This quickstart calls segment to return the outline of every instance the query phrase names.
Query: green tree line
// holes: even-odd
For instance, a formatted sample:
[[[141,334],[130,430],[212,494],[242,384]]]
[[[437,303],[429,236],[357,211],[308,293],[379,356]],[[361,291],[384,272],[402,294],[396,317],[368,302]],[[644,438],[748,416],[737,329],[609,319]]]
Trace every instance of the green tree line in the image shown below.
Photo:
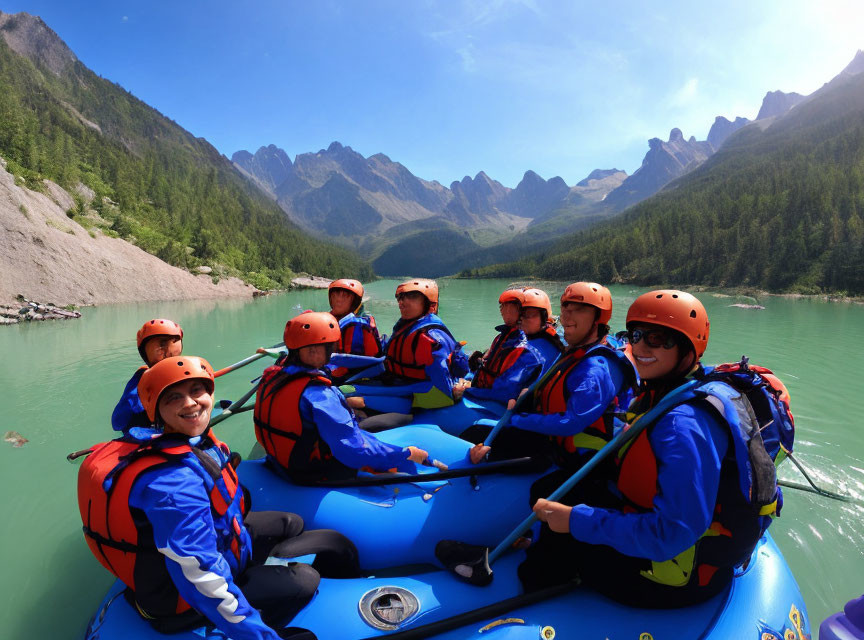
[[[707,163],[666,190],[613,219],[562,239],[551,248],[514,262],[464,270],[460,275],[471,277],[509,277],[527,275],[553,279],[575,279],[642,284],[688,284],[714,286],[750,286],[781,292],[864,294],[864,73],[839,87],[830,88],[764,131],[753,125],[742,130]]]
[[[373,277],[371,266],[353,252],[309,237],[289,222],[282,211],[235,171],[229,161],[204,140],[195,137],[117,85],[98,76],[78,62],[59,77],[11,51],[0,38],[0,154],[8,163],[7,170],[23,178],[29,188],[41,189],[43,177],[58,183],[72,193],[79,182],[97,193],[90,206],[111,226],[107,231],[135,242],[138,246],[176,266],[221,265],[226,273],[239,275],[263,288],[286,284],[296,272],[303,271],[332,277],[349,276],[365,279]],[[78,201],[78,209],[69,216],[84,212],[85,203]]]

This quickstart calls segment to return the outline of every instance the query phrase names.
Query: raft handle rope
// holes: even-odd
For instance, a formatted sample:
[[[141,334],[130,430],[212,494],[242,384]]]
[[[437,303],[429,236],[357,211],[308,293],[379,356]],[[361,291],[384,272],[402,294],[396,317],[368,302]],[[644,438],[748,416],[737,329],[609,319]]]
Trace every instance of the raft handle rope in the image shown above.
[[[303,482],[296,480],[291,480],[296,484],[303,486],[335,488],[367,486],[380,486],[396,484],[411,484],[447,480],[457,478],[496,474],[511,470],[517,473],[521,470],[528,472],[536,469],[534,458],[525,457],[488,463],[480,466],[474,466],[423,474],[382,474],[369,477],[361,477],[345,480],[337,480],[313,482]]]
[[[579,585],[579,581],[572,581],[561,585],[557,585],[510,598],[447,618],[416,627],[390,634],[384,634],[368,637],[361,640],[372,640],[383,637],[395,640],[419,640],[435,636],[457,628],[499,616],[517,608],[529,606],[548,599],[553,598],[568,592]]]

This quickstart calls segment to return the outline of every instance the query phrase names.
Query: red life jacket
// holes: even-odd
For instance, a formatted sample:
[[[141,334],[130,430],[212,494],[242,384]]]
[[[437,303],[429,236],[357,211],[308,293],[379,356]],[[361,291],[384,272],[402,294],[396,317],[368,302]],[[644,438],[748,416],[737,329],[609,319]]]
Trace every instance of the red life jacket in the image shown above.
[[[374,317],[370,315],[364,316],[358,316],[350,314],[339,320],[341,332],[341,338],[336,348],[335,352],[374,357],[380,356],[381,351],[381,343]]]
[[[615,361],[626,363],[626,369],[630,374],[628,383],[632,384],[635,380],[632,363],[625,351],[608,346],[605,339],[590,347],[577,349],[564,355],[543,378],[534,393],[534,403],[535,411],[543,414],[566,413],[570,393],[565,384],[568,374],[587,357],[601,355]],[[586,456],[603,447],[612,439],[615,416],[619,409],[619,396],[616,395],[600,417],[578,434],[563,436],[550,436],[553,443],[553,456],[557,465],[563,468],[576,469],[584,463]]]
[[[507,346],[507,342],[516,334],[521,331],[518,327],[510,327],[506,332],[498,333],[489,349],[487,357],[483,359],[472,381],[472,387],[484,389],[492,388],[495,379],[505,371],[514,365],[525,350],[525,340],[515,346]]]
[[[428,331],[434,328],[450,333],[447,329],[434,314],[428,314],[416,320],[407,323],[392,335],[387,345],[384,363],[385,370],[396,376],[417,381],[424,381],[429,379],[425,367],[434,363],[433,351],[439,347],[439,343],[435,339],[428,335]],[[451,353],[448,357],[448,365],[452,357]]]
[[[769,457],[762,464],[755,458],[749,459],[746,444],[742,445],[738,427],[730,424],[723,412],[717,410],[718,400],[703,404],[720,416],[721,422],[730,426],[730,445],[722,464],[719,489],[711,524],[695,545],[664,562],[647,562],[640,575],[652,581],[670,586],[694,589],[707,587],[719,569],[728,570],[745,562],[770,522],[770,518],[777,510],[777,493],[772,503],[770,495],[763,503],[755,503],[754,476],[763,476],[755,468],[761,464],[772,465]],[[658,463],[649,438],[654,422],[619,451],[615,462],[617,467],[613,479],[625,502],[621,507],[624,512],[646,512],[653,508],[654,499],[658,493]],[[710,395],[699,394],[697,386],[697,393],[681,402],[694,401],[694,397],[711,399]],[[755,438],[750,449],[763,447],[761,438]],[[646,399],[644,394],[633,403],[638,407]],[[742,481],[748,487],[742,490]],[[652,397],[650,404],[656,403]]]
[[[192,453],[200,463],[198,471],[207,477],[204,485],[209,487],[210,506],[214,520],[228,517],[233,533],[229,547],[240,565],[242,554],[242,518],[245,511],[245,502],[234,467],[228,462],[221,467],[206,453],[185,443],[171,442],[160,437],[148,442],[122,438],[94,446],[79,470],[78,483],[78,500],[85,538],[90,549],[102,565],[129,587],[142,614],[152,617],[162,617],[183,612],[191,608],[180,596],[153,541],[152,529],[143,514],[130,508],[129,497],[136,480],[144,473],[161,466],[173,466]],[[229,457],[228,447],[210,434],[209,438]]]
[[[253,416],[256,438],[271,459],[294,480],[301,481],[330,479],[353,474],[333,456],[330,447],[321,437],[315,425],[303,420],[299,407],[300,399],[309,384],[331,386],[331,380],[310,369],[288,375],[279,364],[266,368],[257,392]]]

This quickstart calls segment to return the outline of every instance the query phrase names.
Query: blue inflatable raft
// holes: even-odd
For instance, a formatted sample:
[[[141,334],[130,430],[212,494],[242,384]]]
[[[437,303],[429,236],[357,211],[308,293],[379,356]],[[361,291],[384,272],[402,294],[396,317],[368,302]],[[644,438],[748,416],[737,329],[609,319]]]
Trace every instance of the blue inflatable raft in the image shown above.
[[[253,510],[282,510],[300,514],[304,519],[307,529],[330,528],[340,531],[356,544],[363,569],[374,569],[420,563],[437,563],[434,556],[435,545],[441,538],[456,539],[475,544],[494,546],[521,522],[528,510],[529,486],[540,476],[538,472],[482,474],[485,470],[471,464],[466,457],[470,444],[443,432],[435,425],[412,425],[376,434],[380,439],[398,446],[416,445],[428,451],[431,456],[449,465],[451,470],[467,469],[478,474],[444,480],[375,486],[360,486],[337,488],[295,485],[261,460],[243,461],[238,470],[239,478],[251,493]],[[422,468],[422,472],[433,477],[434,469]]]
[[[476,402],[464,396],[461,401],[449,407],[437,409],[419,410],[414,410],[414,423],[430,423],[438,425],[443,431],[457,436],[474,424],[477,420],[484,419],[498,420],[502,417],[506,409],[505,405],[492,401]]]
[[[650,610],[623,607],[585,588],[546,591],[539,600],[522,595],[515,570],[524,556],[522,552],[509,552],[494,566],[495,578],[489,587],[470,586],[443,570],[396,577],[374,577],[340,580],[322,579],[317,595],[289,624],[313,631],[320,640],[360,640],[387,636],[399,639],[435,638],[441,640],[604,640],[803,640],[810,637],[810,627],[802,596],[789,569],[772,539],[767,534],[755,551],[748,568],[735,577],[730,588],[710,601],[686,609]],[[157,640],[163,637],[138,615],[122,595],[123,585],[118,582],[109,592],[87,629],[86,640]],[[196,630],[170,636],[175,640],[225,639],[221,632],[203,627]]]

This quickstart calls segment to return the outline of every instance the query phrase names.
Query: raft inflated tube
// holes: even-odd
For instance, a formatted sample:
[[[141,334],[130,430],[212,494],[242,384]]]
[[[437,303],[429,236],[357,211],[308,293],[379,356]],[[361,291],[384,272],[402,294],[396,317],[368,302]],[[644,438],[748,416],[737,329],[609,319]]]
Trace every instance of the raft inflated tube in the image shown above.
[[[578,581],[572,581],[561,585],[557,585],[520,595],[444,619],[385,636],[394,640],[419,640],[431,637],[469,624],[473,624],[508,612],[520,607],[529,606],[563,594],[578,586]],[[371,640],[379,636],[371,636],[362,640]]]
[[[450,469],[434,473],[407,474],[397,473],[391,473],[369,476],[363,476],[347,480],[328,480],[311,483],[304,483],[296,480],[292,481],[299,486],[309,486],[334,488],[340,487],[377,486],[397,484],[406,484],[444,480],[465,477],[481,476],[499,473],[512,472],[517,472],[521,469],[530,470],[535,470],[535,461],[529,457],[515,459],[498,461],[476,466]]]

